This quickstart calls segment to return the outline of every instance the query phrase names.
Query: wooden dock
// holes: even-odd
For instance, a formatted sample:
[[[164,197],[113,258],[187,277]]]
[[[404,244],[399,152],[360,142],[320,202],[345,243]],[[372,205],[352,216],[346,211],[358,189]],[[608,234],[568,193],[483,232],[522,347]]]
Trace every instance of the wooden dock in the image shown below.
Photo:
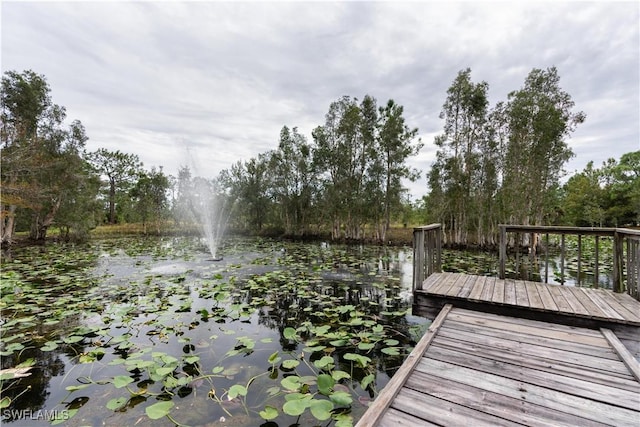
[[[557,323],[567,323],[583,326],[596,327],[611,324],[629,325],[635,327],[640,327],[640,303],[628,294],[612,292],[608,290],[556,285],[525,281],[463,274],[442,272],[432,274],[423,282],[422,287],[414,290],[414,314],[433,318],[447,302],[457,306],[502,314],[533,318],[537,320],[550,320]]]
[[[459,308],[446,304],[419,343],[355,427],[392,426],[508,426],[513,425],[640,426],[640,365],[611,330],[606,328],[592,329]],[[620,302],[607,306],[596,297],[587,296],[591,304],[571,291],[583,309],[595,309],[587,314],[563,296],[565,304],[555,290],[544,297],[538,289],[538,299],[530,286],[514,286],[513,296],[495,281],[483,279],[480,291],[471,285],[474,276],[445,276],[438,285],[437,276],[425,282],[425,289],[440,290],[453,299],[461,296],[491,299],[491,304],[524,304],[525,295],[529,306],[541,313],[571,311],[573,315],[601,317],[612,309],[616,312],[615,321],[633,326],[638,319],[633,317],[637,310]],[[619,319],[628,315],[629,319]]]
[[[556,285],[525,281],[445,272],[431,274],[423,283],[421,287],[414,290],[413,314],[434,319],[445,304],[452,304],[457,307],[521,318],[595,329],[604,327],[612,330],[638,360],[640,360],[640,302],[627,294],[613,292],[609,290]]]

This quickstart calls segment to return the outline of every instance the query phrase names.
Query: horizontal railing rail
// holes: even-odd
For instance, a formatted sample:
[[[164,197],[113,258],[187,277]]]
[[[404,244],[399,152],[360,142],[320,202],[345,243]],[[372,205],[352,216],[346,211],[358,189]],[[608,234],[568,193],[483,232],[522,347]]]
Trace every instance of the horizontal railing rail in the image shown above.
[[[417,289],[422,289],[422,284],[426,278],[435,272],[441,272],[442,256],[442,226],[438,223],[414,228],[413,235],[413,253],[414,257],[413,292]]]
[[[499,225],[500,234],[499,263],[499,277],[504,280],[507,260],[508,245],[515,249],[516,259],[516,271],[519,267],[521,248],[527,248],[532,262],[536,254],[540,236],[545,236],[545,257],[544,282],[549,283],[549,235],[560,235],[560,283],[565,284],[565,274],[566,236],[577,236],[577,285],[581,285],[581,277],[584,258],[583,249],[583,236],[594,236],[595,241],[593,257],[594,263],[594,286],[598,286],[599,281],[601,237],[610,238],[612,254],[611,264],[612,280],[612,287],[615,292],[627,292],[636,299],[640,299],[640,230],[621,228],[586,227],[547,226],[507,225]],[[514,234],[510,240],[508,233]]]

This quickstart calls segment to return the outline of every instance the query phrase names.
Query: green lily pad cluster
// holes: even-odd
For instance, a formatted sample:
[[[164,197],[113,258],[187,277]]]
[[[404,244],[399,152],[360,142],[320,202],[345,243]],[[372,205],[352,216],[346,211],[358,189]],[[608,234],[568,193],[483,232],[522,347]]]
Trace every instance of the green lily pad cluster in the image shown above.
[[[62,354],[69,360],[62,384],[74,404],[64,403],[72,415],[88,416],[87,408],[102,404],[103,416],[145,416],[152,420],[166,418],[182,426],[209,417],[246,417],[250,426],[263,419],[287,424],[326,421],[339,426],[350,426],[389,377],[394,373],[425,326],[408,322],[408,302],[401,295],[402,289],[397,272],[378,266],[393,257],[380,258],[373,250],[333,248],[261,240],[254,247],[247,243],[228,243],[225,254],[236,253],[239,257],[226,264],[197,264],[171,275],[153,268],[175,260],[186,263],[202,258],[194,249],[193,239],[165,238],[147,241],[110,239],[91,248],[51,248],[33,264],[16,261],[4,263],[0,278],[3,331],[0,340],[0,352],[17,369],[31,357],[35,366]],[[1,391],[20,388],[20,378],[5,378]],[[19,390],[0,402],[9,408],[21,395]],[[264,253],[241,261],[246,251]],[[186,395],[195,407],[185,410]],[[273,336],[259,336],[266,331],[274,331]]]

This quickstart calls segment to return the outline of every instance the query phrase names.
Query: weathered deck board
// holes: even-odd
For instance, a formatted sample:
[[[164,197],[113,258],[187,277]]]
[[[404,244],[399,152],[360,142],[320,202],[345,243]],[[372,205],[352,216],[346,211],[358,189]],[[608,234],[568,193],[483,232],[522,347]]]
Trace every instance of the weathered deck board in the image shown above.
[[[620,294],[614,293],[613,296],[616,301],[623,306],[630,312],[631,312],[636,319],[640,320],[640,312],[637,311],[637,303],[636,305],[637,300],[627,298],[627,294]]]
[[[381,393],[358,423],[356,427],[443,425],[567,425],[598,426],[603,425],[640,426],[640,382],[637,377],[640,371],[638,364],[611,331],[591,329],[455,308],[447,304],[404,364]],[[524,289],[530,302],[528,284],[513,288],[516,300]],[[467,287],[468,281],[463,281],[456,294]],[[482,280],[482,290],[475,294],[483,294],[487,281]]]
[[[502,414],[510,419],[522,424],[533,426],[549,426],[549,420],[553,420],[555,425],[571,425],[578,422],[580,426],[602,426],[602,424],[585,419],[581,419],[563,412],[557,411],[497,393],[490,392],[477,387],[460,383],[429,375],[416,371],[407,381],[406,387],[416,390],[422,390],[422,384],[428,381],[430,385],[429,393],[460,404],[465,404],[475,409],[489,411]]]
[[[466,405],[463,405],[428,394],[424,393],[405,387],[399,393],[393,404],[393,408],[406,413],[411,414],[420,419],[426,419],[430,422],[434,422],[440,425],[447,426],[458,426],[463,425],[484,426],[488,427],[497,426],[519,426],[519,424],[504,419],[498,416],[471,408]]]
[[[504,302],[505,294],[504,289],[505,285],[504,281],[498,280],[496,280],[494,284],[492,298],[491,296],[491,301],[500,304]]]
[[[480,296],[480,301],[484,301],[491,298],[493,294],[493,290],[495,286],[496,279],[494,278],[488,278],[486,280]]]
[[[415,427],[415,417],[393,408],[389,408],[386,414],[385,419],[381,421],[378,425],[378,427]],[[439,427],[439,424],[436,424],[422,420],[420,425],[424,427]]]
[[[530,282],[525,282],[525,286],[527,293],[529,302],[529,306],[536,309],[544,309],[544,306],[538,290],[536,286]]]
[[[468,385],[479,385],[486,390],[546,407],[554,410],[563,411],[575,416],[606,424],[620,426],[637,426],[640,419],[640,412],[618,407],[614,405],[555,390],[545,384],[539,385],[532,381],[515,380],[496,374],[489,374],[453,364],[424,357],[419,366],[419,371],[432,376],[437,376]]]
[[[473,279],[469,279],[467,280],[466,280],[464,285],[460,290],[457,295],[457,296],[461,298],[465,298],[469,296],[474,287],[476,281],[472,280]],[[485,278],[484,277],[480,279],[480,280],[484,282]],[[480,290],[483,286],[483,284],[479,286]]]
[[[547,347],[596,356],[618,360],[618,355],[607,344],[603,339],[601,345],[584,344],[576,340],[575,342],[559,340],[554,333],[553,337],[545,337],[544,334],[539,335],[527,334],[521,332],[504,329],[492,329],[485,327],[476,327],[464,322],[455,322],[450,316],[448,324],[449,328],[464,333],[479,334],[477,335],[512,340],[517,340],[523,343],[535,345],[542,347]]]
[[[584,291],[584,288],[572,287],[568,287],[569,291],[573,293],[575,298],[587,309],[591,316],[600,317],[606,317],[606,313],[605,313],[595,304],[591,300]]]
[[[464,333],[460,331],[456,331],[442,330],[439,334],[443,342],[453,346],[462,347],[466,348],[466,345],[460,343],[460,339],[468,343],[472,343],[476,348],[480,347],[488,349],[495,349],[517,353],[524,357],[531,355],[547,359],[556,363],[567,363],[589,369],[601,371],[606,371],[612,374],[624,374],[629,371],[622,363],[616,360],[617,363],[612,363],[609,357],[595,356],[587,355],[576,352],[572,352],[555,348],[546,348],[531,344],[500,338],[488,337],[479,341],[474,340],[478,337],[471,333]]]
[[[456,273],[434,273],[425,282],[422,289],[414,291],[429,298],[442,298],[444,303],[457,301],[476,302],[497,307],[506,307],[558,314],[571,317],[640,326],[640,302],[625,294],[615,294],[609,290],[580,288],[509,279],[502,280],[494,278]],[[415,314],[421,314],[417,309]]]
[[[635,392],[638,391],[638,382],[634,380],[633,376],[628,373],[614,374],[610,372],[604,372],[576,366],[567,362],[559,362],[536,356],[528,355],[529,359],[528,361],[529,365],[543,371],[562,374],[571,377],[590,381],[597,384],[614,385],[619,388]],[[482,348],[474,348],[467,351],[491,360],[506,361],[516,364],[520,362],[521,354],[516,354],[506,353],[501,350]],[[432,351],[437,352],[441,350],[454,350],[458,347],[442,342],[432,345]]]
[[[526,285],[524,281],[519,280],[515,282],[516,305],[530,306],[530,302],[527,294]]]
[[[480,300],[487,282],[496,280],[492,278],[488,278],[483,276],[482,278],[477,280],[471,290],[468,297],[469,300]]]

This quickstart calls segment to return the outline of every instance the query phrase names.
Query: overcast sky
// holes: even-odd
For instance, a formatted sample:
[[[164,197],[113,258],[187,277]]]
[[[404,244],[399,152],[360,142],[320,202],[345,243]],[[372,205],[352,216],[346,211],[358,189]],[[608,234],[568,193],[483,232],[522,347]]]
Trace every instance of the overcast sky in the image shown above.
[[[163,166],[165,172],[176,175],[179,166],[188,164],[187,146],[199,164],[199,175],[211,177],[240,160],[245,161],[277,146],[281,126],[297,127],[311,142],[311,129],[322,124],[330,103],[345,95],[361,99],[369,93],[382,105],[390,98],[403,105],[408,126],[418,128],[424,147],[409,163],[423,172],[421,180],[409,186],[415,198],[426,192],[425,176],[435,156],[434,136],[442,132],[444,122],[438,117],[448,89],[459,71],[471,67],[473,82],[488,81],[491,105],[506,99],[509,92],[520,89],[532,68],[558,67],[561,87],[573,97],[576,111],[584,111],[588,117],[568,141],[576,156],[566,167],[569,173],[582,170],[591,159],[598,167],[605,159],[640,149],[640,2],[619,2],[426,2],[189,2],[165,1],[131,2],[27,2],[1,1],[1,71],[30,69],[47,77],[54,103],[65,106],[69,119],[81,119],[90,138],[86,146],[90,152],[102,147],[138,155],[146,167]]]

